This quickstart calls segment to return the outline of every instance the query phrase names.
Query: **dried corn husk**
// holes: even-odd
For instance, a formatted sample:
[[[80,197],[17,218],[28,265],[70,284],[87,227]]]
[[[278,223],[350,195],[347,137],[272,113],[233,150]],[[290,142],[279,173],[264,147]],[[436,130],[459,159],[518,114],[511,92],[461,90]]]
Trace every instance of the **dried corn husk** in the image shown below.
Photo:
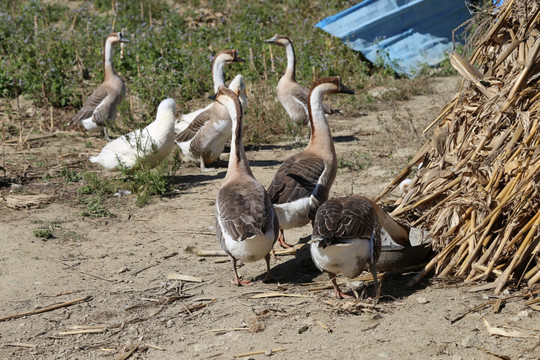
[[[454,53],[450,55],[451,63],[464,78],[461,90],[431,125],[438,124],[433,137],[414,157],[415,161],[423,158],[423,166],[409,184],[408,191],[397,200],[393,215],[431,232],[436,255],[412,281],[416,282],[433,269],[437,276],[461,276],[467,281],[495,279],[495,293],[501,292],[510,281],[526,283],[531,286],[539,282],[540,250],[540,134],[538,129],[540,118],[540,5],[538,1],[511,1],[493,12],[491,28],[474,42],[476,50],[469,61]],[[412,161],[400,174],[376,199],[390,201],[389,193],[408,175],[413,165]]]

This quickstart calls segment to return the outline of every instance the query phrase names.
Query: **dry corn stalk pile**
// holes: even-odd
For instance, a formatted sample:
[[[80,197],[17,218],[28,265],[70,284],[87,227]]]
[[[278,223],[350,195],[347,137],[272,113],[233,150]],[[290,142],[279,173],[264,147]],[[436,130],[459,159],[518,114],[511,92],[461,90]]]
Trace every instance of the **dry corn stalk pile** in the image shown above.
[[[530,1],[515,0],[505,2],[490,22],[492,26],[474,45],[476,49],[469,63],[455,53],[450,55],[451,63],[464,78],[461,89],[453,101],[448,104],[434,123],[439,122],[431,142],[425,144],[404,170],[377,198],[389,202],[388,193],[410,174],[416,163],[423,160],[423,165],[413,177],[408,189],[394,204],[393,216],[405,219],[415,226],[429,229],[433,237],[433,245],[437,254],[411,282],[417,282],[427,273],[435,269],[437,276],[453,275],[466,278],[466,281],[496,279],[492,284],[498,294],[511,280],[531,286],[540,282],[540,139],[538,128],[540,113],[540,24],[540,5],[538,0]]]

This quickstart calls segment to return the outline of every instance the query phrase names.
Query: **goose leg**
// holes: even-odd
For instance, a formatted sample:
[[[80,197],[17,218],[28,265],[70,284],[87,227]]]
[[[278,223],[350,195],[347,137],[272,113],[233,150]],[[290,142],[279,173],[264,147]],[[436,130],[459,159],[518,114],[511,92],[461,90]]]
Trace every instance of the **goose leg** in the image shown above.
[[[235,277],[232,282],[233,284],[238,286],[251,285],[252,283],[251,281],[247,280],[241,280],[238,274],[237,269],[237,260],[236,258],[232,258],[232,263],[235,276]]]
[[[336,278],[336,274],[332,273],[328,273],[335,291],[335,296],[340,299],[349,298],[353,298],[353,296],[347,294],[341,291],[337,283]]]
[[[279,232],[278,241],[281,246],[282,247],[286,249],[287,248],[291,248],[293,247],[285,242],[285,241],[283,229],[280,229]]]
[[[373,297],[374,301],[377,302],[380,296],[380,290],[377,276],[377,272],[376,265],[374,264],[370,264],[370,271],[372,275],[374,280],[374,284]]]
[[[262,281],[266,283],[267,282],[271,281],[273,278],[271,274],[270,265],[270,253],[266,255],[265,258],[266,263],[267,271],[265,278]]]
[[[215,170],[215,168],[208,168],[205,166],[203,158],[201,156],[200,161],[200,167],[201,171],[206,172],[216,171]]]
[[[107,127],[104,126],[103,129],[104,134],[104,138],[108,141],[110,141],[110,138]]]

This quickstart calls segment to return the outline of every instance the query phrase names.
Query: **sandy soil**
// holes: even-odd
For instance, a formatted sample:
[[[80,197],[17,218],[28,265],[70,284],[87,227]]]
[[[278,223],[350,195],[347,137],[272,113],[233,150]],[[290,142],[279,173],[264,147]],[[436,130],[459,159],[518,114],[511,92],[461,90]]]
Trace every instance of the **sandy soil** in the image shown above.
[[[334,300],[327,277],[302,258],[289,255],[273,257],[271,264],[276,282],[265,284],[260,281],[265,273],[264,261],[243,265],[239,270],[244,277],[256,279],[253,286],[237,287],[232,285],[232,266],[226,257],[197,257],[197,250],[218,250],[214,228],[214,199],[226,171],[225,160],[215,172],[201,173],[196,165],[183,167],[177,175],[178,191],[171,197],[153,198],[148,206],[140,208],[134,205],[135,194],[111,199],[106,204],[115,217],[94,220],[80,215],[85,206],[78,201],[77,186],[41,178],[44,171],[56,178],[63,167],[98,171],[88,163],[87,156],[101,147],[104,140],[79,136],[66,135],[35,141],[28,150],[6,145],[2,150],[8,177],[23,176],[34,181],[0,187],[3,198],[33,194],[52,195],[49,203],[27,209],[12,210],[0,198],[0,317],[38,310],[50,305],[85,299],[73,305],[0,322],[0,359],[138,359],[231,359],[237,357],[260,359],[268,357],[279,359],[540,359],[540,313],[527,306],[517,290],[506,292],[499,313],[491,307],[497,298],[489,291],[475,291],[478,283],[465,285],[454,279],[426,279],[411,290],[404,285],[415,273],[386,274],[382,281],[382,298],[376,306],[366,301]],[[335,116],[330,118],[338,156],[344,160],[361,160],[372,164],[364,169],[340,168],[331,196],[358,194],[374,197],[401,169],[427,138],[421,133],[456,92],[458,78],[435,78],[433,93],[388,105],[384,110],[368,112],[356,118]],[[261,183],[267,187],[280,163],[299,150],[284,142],[248,149],[252,170]],[[287,240],[292,243],[311,235],[310,227],[286,231]],[[501,330],[518,332],[516,337],[490,335],[486,323]],[[49,228],[55,237],[45,240],[34,235],[34,230]],[[273,292],[289,295],[285,297],[256,297]],[[172,280],[170,274],[194,277],[186,280]],[[361,281],[351,283],[362,293]]]

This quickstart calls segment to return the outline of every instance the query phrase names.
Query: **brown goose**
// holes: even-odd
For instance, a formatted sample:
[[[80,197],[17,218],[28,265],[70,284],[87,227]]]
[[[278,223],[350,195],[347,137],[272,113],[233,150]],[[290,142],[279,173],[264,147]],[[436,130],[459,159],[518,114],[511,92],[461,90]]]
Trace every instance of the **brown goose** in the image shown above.
[[[276,173],[269,187],[268,192],[273,204],[280,223],[280,230],[279,243],[285,247],[290,247],[285,241],[282,230],[302,226],[314,219],[317,208],[328,199],[330,188],[334,182],[337,171],[337,159],[333,141],[323,108],[323,95],[328,94],[343,93],[354,94],[354,92],[343,85],[339,77],[327,77],[315,81],[309,91],[308,113],[311,126],[311,133],[309,142],[304,151],[285,160]]]
[[[306,124],[308,121],[308,89],[302,86],[296,82],[295,78],[296,62],[294,49],[291,39],[283,35],[275,34],[272,38],[265,40],[265,43],[270,43],[279,46],[285,47],[287,58],[287,66],[285,74],[279,80],[277,87],[277,95],[278,99],[292,120],[296,124]],[[325,114],[339,113],[341,110],[335,110],[326,105],[323,105]]]
[[[223,250],[231,257],[234,273],[233,285],[245,285],[251,283],[247,280],[241,280],[238,274],[236,265],[238,260],[245,262],[252,262],[265,258],[267,267],[266,281],[271,278],[270,267],[270,252],[277,238],[279,225],[270,200],[265,189],[253,176],[244,149],[242,139],[242,112],[241,105],[235,93],[224,86],[220,86],[215,100],[221,104],[229,111],[233,126],[230,157],[227,173],[218,192],[215,209],[216,227],[216,238]]]
[[[239,57],[237,52],[234,48],[233,50],[222,50],[214,57],[212,65],[212,77],[214,85],[214,93],[217,93],[219,86],[225,85],[224,70],[225,65],[237,62],[245,62],[245,60]],[[208,110],[213,105],[210,104],[204,108],[196,110],[190,113],[182,115],[176,122],[175,127],[175,132],[178,134],[189,126],[201,112]],[[234,83],[232,81],[229,87]]]
[[[122,79],[114,72],[112,59],[113,57],[113,46],[118,43],[123,43],[128,42],[121,31],[109,34],[105,41],[104,54],[104,80],[100,86],[93,92],[84,104],[82,109],[72,118],[68,125],[76,124],[80,122],[87,131],[94,132],[104,131],[105,138],[109,139],[108,133],[106,127],[106,121],[115,121],[117,114],[117,106],[125,96],[126,88]]]
[[[377,293],[378,287],[376,264],[381,252],[381,238],[380,227],[382,226],[396,242],[404,246],[410,246],[409,237],[409,229],[395,221],[373,201],[362,196],[351,196],[332,199],[322,204],[317,211],[313,226],[313,231],[310,249],[312,258],[317,267],[322,271],[326,271],[330,276],[337,298],[351,297],[340,290],[336,280],[336,274],[340,273],[349,278],[354,278],[362,272],[367,263],[374,278],[375,295]]]
[[[202,171],[210,171],[214,169],[208,168],[205,166],[218,160],[221,153],[223,152],[226,142],[231,138],[232,124],[229,112],[225,106],[216,101],[208,109],[202,112],[190,123],[188,127],[177,135],[176,142],[188,160],[198,162]],[[247,102],[245,91],[245,85],[242,75],[237,75],[231,83],[229,87],[239,98],[243,109]]]

